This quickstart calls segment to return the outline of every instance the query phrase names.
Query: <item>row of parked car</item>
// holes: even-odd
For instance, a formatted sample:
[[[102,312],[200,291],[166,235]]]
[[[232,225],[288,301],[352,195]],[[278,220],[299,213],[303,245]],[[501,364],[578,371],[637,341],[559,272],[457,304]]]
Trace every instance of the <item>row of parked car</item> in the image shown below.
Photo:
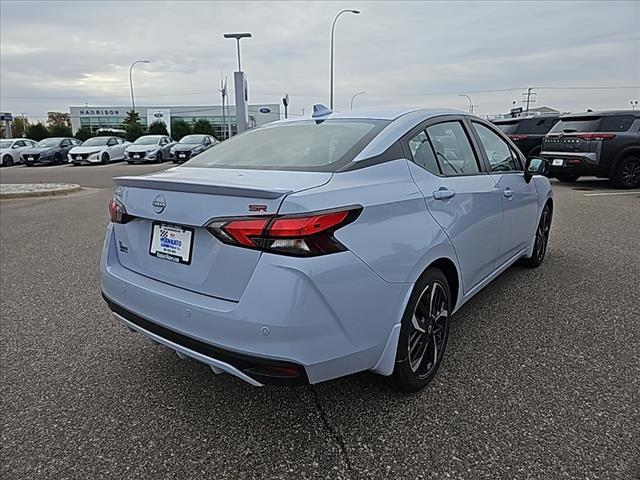
[[[210,135],[193,134],[185,136],[178,143],[164,135],[148,135],[140,137],[132,143],[115,136],[101,136],[90,138],[83,142],[73,137],[57,137],[45,139],[38,142],[28,139],[9,139],[0,141],[0,165],[7,166],[23,162],[26,166],[59,164],[67,162],[73,165],[104,164],[114,161],[124,160],[128,163],[161,162],[172,159],[175,163],[181,163],[197,155],[218,143],[216,139]]]
[[[591,112],[560,115],[551,115],[493,120],[493,123],[505,133],[527,157],[542,157],[551,165],[549,174],[564,182],[574,182],[582,176],[591,175],[612,180],[615,185],[622,188],[640,188],[640,111],[621,111]]]

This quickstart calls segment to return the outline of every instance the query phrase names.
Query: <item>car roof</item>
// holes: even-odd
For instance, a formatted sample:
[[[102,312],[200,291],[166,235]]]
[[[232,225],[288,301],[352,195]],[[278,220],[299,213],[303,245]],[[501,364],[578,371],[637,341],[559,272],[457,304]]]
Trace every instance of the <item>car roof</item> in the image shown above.
[[[505,118],[498,119],[492,120],[492,123],[497,124],[508,124],[515,123],[526,120],[532,120],[550,118],[558,118],[561,114],[544,114],[542,115],[537,115],[521,117]]]
[[[576,112],[568,114],[561,115],[560,119],[568,119],[578,117],[600,117],[604,116],[625,115],[632,115],[636,117],[636,118],[640,118],[640,111],[636,110],[611,110],[607,111],[596,111],[580,112]]]
[[[316,119],[355,119],[396,120],[405,115],[420,113],[426,119],[433,116],[448,114],[467,114],[469,113],[456,110],[448,109],[405,107],[390,106],[384,107],[364,109],[357,109],[345,111],[334,111],[326,115],[317,117],[306,116],[293,119],[282,120],[274,123],[283,123],[303,120]]]

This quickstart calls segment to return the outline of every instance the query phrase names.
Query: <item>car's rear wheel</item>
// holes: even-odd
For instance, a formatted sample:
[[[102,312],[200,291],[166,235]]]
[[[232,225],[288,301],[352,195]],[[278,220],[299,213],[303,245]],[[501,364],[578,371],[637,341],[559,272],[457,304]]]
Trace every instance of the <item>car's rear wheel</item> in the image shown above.
[[[580,176],[576,174],[556,174],[555,176],[559,181],[567,183],[572,183],[576,182],[579,178]]]
[[[614,176],[613,181],[614,185],[620,188],[635,188],[640,186],[640,158],[632,156],[626,158],[621,161],[617,169],[616,175]]]
[[[548,203],[543,209],[535,235],[534,246],[532,256],[528,258],[523,258],[520,262],[521,265],[530,268],[534,268],[539,266],[543,263],[546,253],[551,225],[552,217],[552,211]]]
[[[12,166],[13,164],[13,159],[11,155],[8,154],[3,157],[2,164],[4,166]]]
[[[110,162],[110,158],[108,153],[106,152],[104,152],[101,157],[101,163],[104,165],[108,164]]]
[[[445,352],[449,330],[449,322],[451,314],[451,300],[449,284],[443,272],[437,268],[429,268],[421,277],[416,284],[403,316],[401,330],[397,350],[395,367],[390,379],[391,383],[399,390],[405,392],[415,392],[420,390],[431,382],[438,370]]]

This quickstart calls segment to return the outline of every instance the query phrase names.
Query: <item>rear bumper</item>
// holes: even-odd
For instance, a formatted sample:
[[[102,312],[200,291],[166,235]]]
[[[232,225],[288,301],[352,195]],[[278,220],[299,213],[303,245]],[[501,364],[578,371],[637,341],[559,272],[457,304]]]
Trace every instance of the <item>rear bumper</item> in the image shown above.
[[[308,380],[305,369],[301,366],[293,363],[262,358],[239,353],[217,347],[164,327],[143,318],[115,303],[103,293],[103,298],[116,318],[124,323],[130,328],[139,332],[157,342],[198,361],[210,365],[214,371],[218,369],[238,377],[255,386],[272,385],[283,385],[296,386],[308,384]],[[287,375],[275,375],[279,371],[287,371]],[[267,374],[270,370],[272,374]]]
[[[549,162],[549,170],[550,176],[557,174],[597,175],[601,173],[602,169],[594,152],[564,152],[542,151],[540,156]],[[558,163],[561,159],[562,165],[554,165],[554,161]]]
[[[239,301],[231,301],[205,295],[166,284],[126,269],[119,263],[112,226],[108,227],[101,262],[101,284],[103,293],[113,311],[137,330],[148,336],[156,335],[155,340],[179,351],[175,346],[191,350],[181,353],[214,366],[220,361],[226,365],[218,368],[247,381],[247,376],[261,384],[292,384],[315,383],[370,369],[387,374],[392,370],[395,356],[386,355],[384,365],[380,361],[395,327],[400,321],[412,284],[387,283],[350,252],[305,259],[268,254],[262,255]],[[298,375],[284,379],[262,374],[257,366],[297,369]]]

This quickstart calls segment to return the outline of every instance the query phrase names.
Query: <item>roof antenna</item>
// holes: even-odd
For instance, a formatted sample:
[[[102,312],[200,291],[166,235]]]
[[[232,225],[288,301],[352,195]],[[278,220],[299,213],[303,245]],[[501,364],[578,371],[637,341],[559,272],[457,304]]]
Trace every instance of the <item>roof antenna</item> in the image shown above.
[[[312,118],[323,117],[332,114],[333,112],[330,108],[325,105],[321,104],[315,104],[314,103],[313,108]]]

